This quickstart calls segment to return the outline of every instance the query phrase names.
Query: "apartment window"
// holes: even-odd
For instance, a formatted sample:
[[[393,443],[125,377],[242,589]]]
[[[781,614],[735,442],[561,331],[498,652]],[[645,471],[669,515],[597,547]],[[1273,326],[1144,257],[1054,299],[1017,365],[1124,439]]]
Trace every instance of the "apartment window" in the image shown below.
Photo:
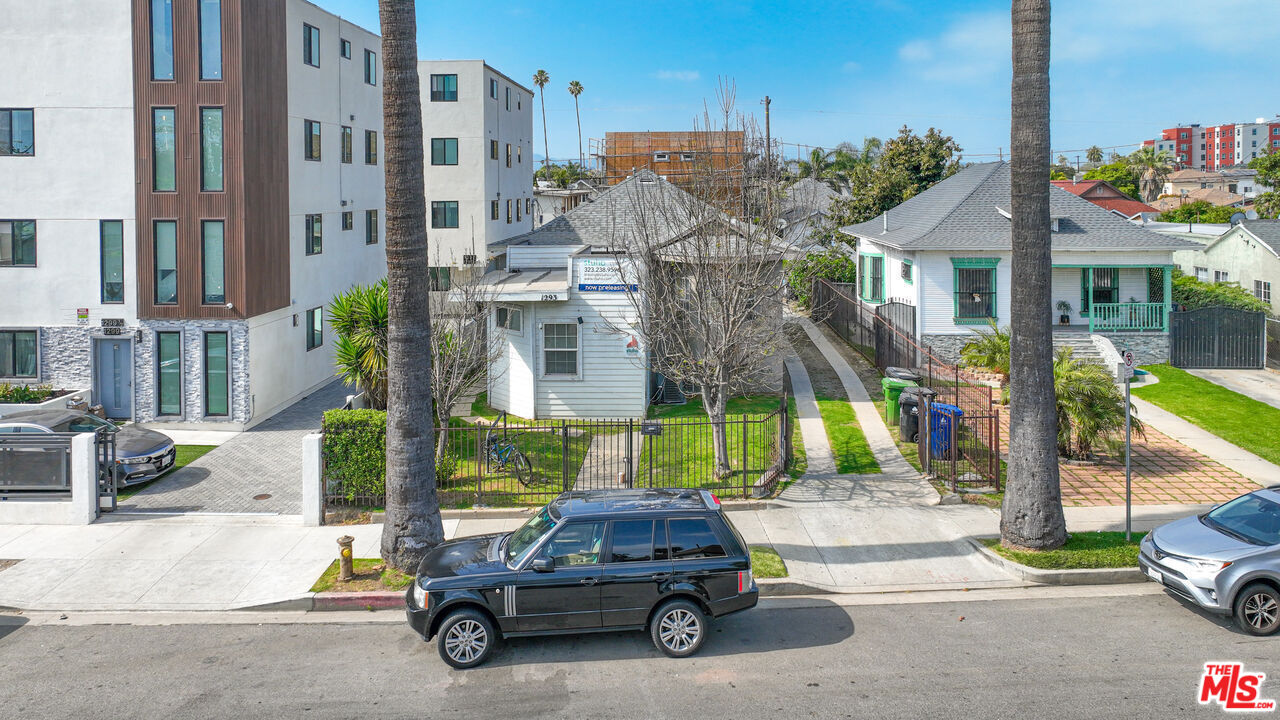
[[[499,144],[497,140],[490,140],[490,153],[491,159],[496,160],[499,158]]]
[[[312,161],[317,161],[321,160],[321,125],[318,121],[304,120],[304,159]]]
[[[543,325],[544,357],[544,375],[578,375],[578,323],[547,323]]]
[[[1213,279],[1214,283],[1223,283],[1229,281],[1229,272],[1225,271],[1215,270],[1213,273]]]
[[[230,393],[228,363],[228,332],[206,332],[204,336],[203,350],[204,386],[204,408],[206,416],[229,416],[229,399]]]
[[[202,222],[202,304],[222,304],[226,302],[224,265],[224,222],[219,220],[207,220]]]
[[[378,146],[377,131],[365,130],[365,164],[370,165],[376,165],[378,162]]]
[[[490,78],[489,83],[489,93],[491,98],[497,99],[498,95],[498,82],[495,78]]]
[[[223,110],[219,108],[201,108],[201,186],[203,191],[216,192],[224,191],[223,155]]]
[[[375,209],[366,210],[366,245],[377,244],[379,240],[379,211]]]
[[[309,214],[305,216],[305,237],[306,243],[305,247],[306,255],[313,255],[322,253],[322,214]]]
[[[175,108],[153,108],[153,189],[158,192],[172,192],[176,190]]]
[[[306,347],[308,351],[320,347],[323,343],[323,309],[320,307],[306,311],[306,326],[307,330]]]
[[[517,333],[522,332],[522,310],[518,308],[500,306],[495,309],[495,327]]]
[[[510,112],[511,108],[511,88],[506,86],[505,91],[505,110]]]
[[[319,47],[320,39],[320,34],[318,29],[310,25],[304,24],[303,29],[303,60],[305,64],[315,67],[320,67],[320,51]]]
[[[348,126],[341,126],[341,162],[345,164],[352,164],[352,153],[353,147],[352,128]]]
[[[364,83],[371,85],[377,85],[377,66],[376,55],[373,51],[365,49],[364,54]]]
[[[512,221],[512,202],[510,198],[506,202],[506,221],[509,225]]]
[[[200,64],[200,79],[210,81],[222,79],[222,43],[221,20],[221,0],[199,0]]]
[[[27,266],[34,267],[36,263],[36,220],[0,220],[0,266]]]
[[[123,223],[119,220],[105,220],[100,222],[100,292],[101,302],[105,304],[124,303],[124,250]]]
[[[458,201],[433,201],[431,204],[431,220],[433,228],[458,228]]]
[[[150,0],[151,59],[152,81],[171,81],[175,79],[174,66],[173,0]]]
[[[864,300],[870,302],[884,302],[884,255],[861,253],[859,257],[859,283],[860,297]]]
[[[429,278],[429,289],[433,291],[447,291],[451,289],[450,267],[429,267],[428,280]]]
[[[996,287],[996,264],[999,259],[989,258],[952,258],[955,294],[954,305],[954,321],[960,324],[979,322],[983,323],[997,318]]]
[[[156,332],[156,372],[157,414],[163,416],[177,416],[182,414],[182,366],[181,333],[176,331]]]
[[[153,230],[153,251],[155,295],[154,304],[161,305],[177,304],[178,287],[177,262],[177,222],[172,220],[154,221]]]
[[[352,47],[350,41],[344,39],[340,39],[340,56],[344,59],[351,59]]]
[[[681,152],[680,155],[680,160],[683,162],[692,162],[694,159],[694,153],[688,152]]]
[[[432,74],[430,77],[430,100],[434,102],[448,101],[447,102],[457,101],[457,74]]]
[[[516,147],[516,152],[517,164],[522,164],[522,146],[518,145]]]
[[[1255,136],[1257,135],[1257,129],[1256,127],[1251,129],[1251,134]]]
[[[500,209],[498,200],[492,200],[491,205],[490,212],[491,220],[500,220]]]
[[[913,282],[913,265],[911,261],[903,260],[901,264],[900,276],[902,280],[909,284]]]
[[[1184,132],[1183,132],[1181,133],[1180,134],[1180,138],[1185,139],[1188,137],[1188,133]]]
[[[526,214],[530,214],[532,211],[532,198],[525,198],[525,210]]]
[[[11,378],[37,378],[38,362],[38,333],[34,330],[0,330],[0,377]]]
[[[661,162],[665,163],[670,161],[670,153],[654,153],[653,158],[654,162]]]
[[[341,213],[341,229],[344,231],[348,231],[353,229],[353,211],[345,211]]]
[[[512,166],[512,145],[508,143],[506,146],[506,167],[511,168]]]
[[[519,222],[522,220],[522,204],[519,199],[516,199],[515,203],[516,217],[516,221]]]
[[[1271,303],[1271,282],[1268,281],[1254,280],[1254,293],[1257,298],[1267,303]]]
[[[458,165],[458,138],[432,138],[431,143],[431,165]]]
[[[0,109],[0,156],[8,155],[15,156],[34,156],[34,114],[32,109]]]

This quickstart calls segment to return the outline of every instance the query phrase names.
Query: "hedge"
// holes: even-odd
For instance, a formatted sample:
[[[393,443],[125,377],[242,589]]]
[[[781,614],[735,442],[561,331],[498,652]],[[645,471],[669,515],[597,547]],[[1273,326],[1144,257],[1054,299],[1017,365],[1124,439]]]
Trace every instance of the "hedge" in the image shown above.
[[[830,248],[822,252],[810,253],[800,259],[786,262],[786,280],[793,296],[802,307],[809,308],[813,280],[820,278],[835,282],[857,282],[857,265],[854,259],[834,248]]]
[[[350,501],[359,496],[385,496],[385,461],[386,411],[367,409],[344,410],[335,409],[324,412],[322,455],[324,462],[324,476],[326,492],[333,494],[340,492]]]
[[[1234,283],[1214,283],[1201,281],[1193,276],[1185,275],[1175,268],[1172,286],[1172,301],[1190,310],[1216,306],[1223,306],[1246,311],[1261,311],[1270,316],[1270,306],[1247,290]]]

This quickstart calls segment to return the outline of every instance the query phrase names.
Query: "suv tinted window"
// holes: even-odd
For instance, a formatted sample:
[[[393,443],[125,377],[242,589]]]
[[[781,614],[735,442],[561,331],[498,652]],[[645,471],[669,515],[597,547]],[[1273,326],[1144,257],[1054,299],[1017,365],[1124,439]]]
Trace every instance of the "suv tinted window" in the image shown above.
[[[702,518],[669,519],[671,559],[687,559],[725,557],[726,553],[719,540],[706,519]]]
[[[670,557],[667,540],[667,529],[665,521],[660,520],[655,522],[654,541],[654,560],[669,560]]]
[[[603,542],[604,522],[593,523],[571,523],[564,526],[548,543],[542,554],[552,559],[555,566],[589,565],[598,563]]]
[[[610,556],[608,562],[614,563],[635,562],[642,562],[651,560],[653,555],[653,530],[654,522],[650,520],[615,521],[613,525]]]

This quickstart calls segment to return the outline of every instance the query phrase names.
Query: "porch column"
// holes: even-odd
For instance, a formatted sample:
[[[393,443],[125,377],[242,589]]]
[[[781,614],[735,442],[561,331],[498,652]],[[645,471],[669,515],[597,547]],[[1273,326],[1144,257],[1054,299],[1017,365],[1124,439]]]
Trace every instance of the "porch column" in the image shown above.
[[[1168,332],[1170,325],[1170,316],[1172,305],[1172,281],[1173,265],[1163,265],[1164,313],[1163,332]]]
[[[1087,297],[1089,305],[1089,330],[1091,334],[1094,330],[1094,319],[1096,315],[1096,309],[1094,306],[1094,294],[1093,292],[1094,268],[1088,266],[1085,270],[1087,279]]]

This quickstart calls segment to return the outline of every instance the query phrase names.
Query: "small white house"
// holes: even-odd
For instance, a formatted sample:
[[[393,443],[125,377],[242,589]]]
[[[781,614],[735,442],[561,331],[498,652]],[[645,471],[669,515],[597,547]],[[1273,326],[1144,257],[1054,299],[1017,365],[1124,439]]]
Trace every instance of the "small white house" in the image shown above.
[[[1011,265],[1010,173],[1008,163],[974,164],[875,219],[840,229],[857,240],[860,299],[867,304],[900,303],[915,307],[916,339],[942,359],[954,361],[977,328],[1009,324],[1013,277]],[[1200,247],[1191,241],[1151,232],[1058,187],[1049,188],[1052,223],[1052,301],[1043,311],[1068,334],[1098,334],[1108,337],[1119,350],[1132,349],[1143,364],[1167,361],[1169,355],[1168,320],[1171,307],[1172,253]],[[1067,313],[1058,308],[1061,302],[1071,307]]]
[[[1211,237],[1194,251],[1179,252],[1174,256],[1185,272],[1205,281],[1237,283],[1243,288],[1270,305],[1273,313],[1280,314],[1280,298],[1272,290],[1280,290],[1280,220],[1243,220],[1215,237]]]

